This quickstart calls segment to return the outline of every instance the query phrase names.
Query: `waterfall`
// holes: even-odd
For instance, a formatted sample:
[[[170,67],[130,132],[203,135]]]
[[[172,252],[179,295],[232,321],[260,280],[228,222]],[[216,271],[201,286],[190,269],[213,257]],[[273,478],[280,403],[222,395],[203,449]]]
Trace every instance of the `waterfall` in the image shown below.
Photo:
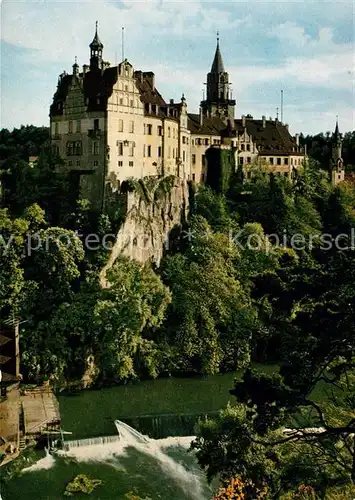
[[[193,473],[189,471],[182,465],[172,458],[168,456],[164,450],[169,447],[174,446],[182,446],[179,442],[179,438],[174,438],[158,440],[150,439],[128,425],[122,421],[116,420],[115,422],[120,438],[121,443],[125,447],[133,447],[139,451],[153,458],[158,461],[163,471],[183,489],[188,498],[192,498],[195,500],[202,500],[204,497],[199,478]],[[183,447],[187,446],[185,440]],[[190,443],[193,438],[189,438]]]
[[[99,445],[103,445],[116,442],[120,440],[120,438],[117,434],[112,436],[105,436],[93,438],[89,438],[76,440],[65,441],[64,446],[64,450],[68,451],[74,448],[90,446]]]
[[[41,459],[31,466],[23,469],[22,473],[26,472],[50,469],[55,465],[55,461],[54,457],[50,454],[48,449],[46,447],[45,449],[45,457]]]

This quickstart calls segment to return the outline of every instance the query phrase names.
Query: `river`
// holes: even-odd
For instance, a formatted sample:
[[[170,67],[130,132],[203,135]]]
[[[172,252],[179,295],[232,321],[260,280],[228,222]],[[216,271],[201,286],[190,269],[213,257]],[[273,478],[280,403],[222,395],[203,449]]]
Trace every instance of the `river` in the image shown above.
[[[64,494],[66,484],[78,474],[85,474],[92,478],[101,480],[102,484],[91,494],[90,498],[117,500],[129,499],[126,494],[133,491],[143,500],[210,500],[213,493],[200,469],[194,456],[188,449],[194,432],[194,425],[199,415],[213,414],[226,405],[231,398],[228,391],[233,387],[235,372],[207,377],[159,379],[99,390],[87,390],[74,395],[58,394],[63,430],[72,432],[70,448],[59,456],[45,456],[5,487],[2,492],[2,500],[58,500],[67,498]],[[115,436],[108,439],[101,436]]]

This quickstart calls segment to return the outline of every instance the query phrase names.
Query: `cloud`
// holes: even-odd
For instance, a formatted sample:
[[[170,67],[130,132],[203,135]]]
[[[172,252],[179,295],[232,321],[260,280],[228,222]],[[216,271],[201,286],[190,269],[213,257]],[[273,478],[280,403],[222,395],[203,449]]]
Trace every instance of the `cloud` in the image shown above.
[[[179,99],[183,91],[188,99],[189,111],[196,112],[202,96],[202,89],[213,58],[215,30],[220,29],[225,62],[237,98],[246,112],[263,114],[262,109],[273,107],[262,95],[266,85],[277,96],[280,88],[291,89],[296,102],[307,88],[313,90],[316,107],[308,103],[309,112],[290,108],[296,125],[305,115],[314,131],[323,128],[322,113],[329,108],[346,113],[349,126],[353,119],[349,110],[354,106],[354,48],[349,29],[349,21],[352,11],[349,1],[333,3],[312,0],[302,3],[290,0],[261,2],[257,0],[247,2],[211,1],[124,0],[120,2],[104,0],[23,2],[7,0],[2,3],[2,37],[9,45],[2,55],[2,65],[8,75],[3,93],[3,123],[17,125],[23,122],[47,123],[50,100],[55,90],[58,74],[65,68],[68,72],[76,54],[79,64],[87,63],[89,56],[88,45],[93,37],[95,19],[99,20],[99,33],[104,45],[104,59],[114,63],[121,58],[121,27],[125,25],[125,38],[126,54],[136,69],[153,70],[156,74],[157,86],[167,100],[171,97]],[[20,81],[11,86],[14,73]],[[26,102],[35,95],[35,104]],[[339,101],[330,102],[335,95]]]

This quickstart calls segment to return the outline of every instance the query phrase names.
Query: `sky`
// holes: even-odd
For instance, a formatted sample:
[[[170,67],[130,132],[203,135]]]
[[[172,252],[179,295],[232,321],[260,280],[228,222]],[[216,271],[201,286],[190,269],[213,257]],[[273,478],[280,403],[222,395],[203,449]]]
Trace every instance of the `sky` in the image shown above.
[[[113,1],[109,0],[67,1],[3,0],[1,6],[1,104],[0,127],[11,129],[22,124],[49,125],[49,107],[56,89],[58,76],[64,70],[71,74],[75,56],[80,66],[89,62],[89,44],[93,39],[96,19],[99,26],[99,36],[104,45],[103,58],[113,65],[122,60],[122,29],[124,25],[124,55],[136,69],[155,72],[156,86],[166,101],[172,98],[177,101],[185,94],[189,112],[197,113],[207,75],[210,70],[216,46],[216,31],[220,32],[220,46],[226,70],[232,83],[233,98],[237,100],[236,117],[250,113],[255,119],[264,116],[275,118],[280,102],[281,88],[284,96],[283,121],[289,124],[291,133],[313,134],[334,130],[337,114],[341,132],[355,130],[355,1],[343,0],[330,1],[318,0],[250,1],[132,0]]]

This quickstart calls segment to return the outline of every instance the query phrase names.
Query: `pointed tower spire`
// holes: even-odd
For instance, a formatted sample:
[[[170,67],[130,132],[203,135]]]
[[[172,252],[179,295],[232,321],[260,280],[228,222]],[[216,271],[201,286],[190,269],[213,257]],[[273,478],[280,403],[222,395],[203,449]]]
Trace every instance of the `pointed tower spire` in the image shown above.
[[[217,30],[217,44],[214,58],[211,69],[211,73],[217,74],[225,72],[224,67],[223,61],[220,50],[219,45],[219,33]]]
[[[229,75],[225,70],[219,44],[219,32],[217,32],[217,44],[211,70],[207,76],[207,95],[201,103],[204,115],[211,116],[217,116],[224,120],[229,118],[234,120],[235,106],[235,100],[230,98],[230,90]]]
[[[103,47],[104,47],[98,35],[98,21],[96,21],[95,28],[95,34],[93,40],[89,45],[90,49],[90,69],[92,70],[97,69],[101,69],[102,67],[102,55]]]
[[[338,114],[336,117],[336,124],[334,134],[334,140],[337,141],[338,141],[339,138],[340,140],[340,136],[338,122]]]

